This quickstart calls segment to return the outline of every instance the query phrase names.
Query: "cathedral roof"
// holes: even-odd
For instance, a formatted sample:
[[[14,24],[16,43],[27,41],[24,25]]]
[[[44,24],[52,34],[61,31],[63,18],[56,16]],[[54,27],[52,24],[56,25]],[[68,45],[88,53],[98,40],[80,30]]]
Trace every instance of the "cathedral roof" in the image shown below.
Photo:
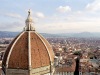
[[[54,56],[53,51],[48,42],[45,38],[35,31],[34,28],[32,30],[31,26],[32,28],[33,26],[29,24],[32,24],[33,21],[28,21],[32,18],[28,18],[30,17],[30,12],[28,16],[28,17],[26,21],[27,21],[26,25],[26,29],[14,38],[12,42],[9,45],[6,50],[4,54],[3,61],[4,62],[2,62],[5,67],[6,65],[6,68],[10,68],[17,69],[15,68],[23,69],[27,69],[32,68],[32,69],[36,68],[50,65],[52,61],[53,63],[54,59]],[[30,30],[29,28],[27,27],[30,27]],[[29,25],[30,25],[30,26],[27,26]]]

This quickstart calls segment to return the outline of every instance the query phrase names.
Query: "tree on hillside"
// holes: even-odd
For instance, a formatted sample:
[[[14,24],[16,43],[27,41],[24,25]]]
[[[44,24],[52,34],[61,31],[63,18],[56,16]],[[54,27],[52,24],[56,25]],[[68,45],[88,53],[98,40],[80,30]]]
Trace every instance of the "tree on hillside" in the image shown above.
[[[0,44],[2,44],[2,42],[0,40]]]
[[[92,55],[90,58],[91,59],[93,59]]]
[[[11,42],[7,40],[2,43],[4,44],[9,44]]]
[[[76,52],[72,55],[77,55],[81,56],[81,52]]]
[[[64,52],[66,52],[67,48],[65,47],[63,48]]]

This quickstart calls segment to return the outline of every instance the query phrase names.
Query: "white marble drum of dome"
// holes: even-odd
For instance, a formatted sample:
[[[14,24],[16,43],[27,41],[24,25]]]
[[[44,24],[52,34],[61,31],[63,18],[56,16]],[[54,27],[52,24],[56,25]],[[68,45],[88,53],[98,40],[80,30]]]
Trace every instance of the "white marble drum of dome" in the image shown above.
[[[54,69],[54,54],[52,49],[46,39],[38,33],[36,32],[34,27],[33,26],[33,19],[32,19],[30,14],[30,10],[27,12],[29,13],[27,18],[25,22],[26,22],[26,26],[24,27],[24,31],[23,31],[13,39],[13,40],[6,49],[6,50],[3,57],[2,66],[2,75],[53,75]]]

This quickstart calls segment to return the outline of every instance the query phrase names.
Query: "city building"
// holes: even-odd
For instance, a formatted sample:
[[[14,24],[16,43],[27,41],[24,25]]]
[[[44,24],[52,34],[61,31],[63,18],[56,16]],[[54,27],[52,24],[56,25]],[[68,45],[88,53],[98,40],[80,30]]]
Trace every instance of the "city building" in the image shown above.
[[[55,69],[54,68],[54,54],[52,49],[49,44],[44,37],[43,37],[38,33],[36,31],[34,27],[33,26],[33,19],[32,19],[30,14],[30,10],[27,12],[29,13],[27,18],[26,21],[26,26],[25,26],[23,31],[13,39],[13,40],[6,49],[6,51],[5,51],[2,63],[2,75],[53,75]]]

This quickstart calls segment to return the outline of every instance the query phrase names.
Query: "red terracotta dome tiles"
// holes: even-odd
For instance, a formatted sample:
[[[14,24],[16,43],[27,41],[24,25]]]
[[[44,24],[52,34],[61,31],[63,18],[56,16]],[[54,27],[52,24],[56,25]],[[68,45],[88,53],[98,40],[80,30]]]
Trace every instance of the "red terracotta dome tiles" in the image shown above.
[[[49,58],[49,55],[46,49],[46,48],[40,38],[36,35],[36,33],[32,32],[30,34],[31,34],[31,54],[32,54],[31,59],[34,58],[34,53],[35,53],[36,56],[35,56],[35,61],[31,60],[31,63],[34,63],[34,64],[32,64],[32,68],[42,67],[41,66],[47,66],[47,65],[50,65],[50,58]],[[33,40],[32,38],[34,38]],[[33,44],[33,43],[35,43]],[[35,52],[33,53],[33,52]],[[37,56],[39,56],[37,57]],[[49,62],[47,63],[47,62]],[[46,60],[47,60],[47,61]],[[38,66],[37,66],[38,65]],[[34,66],[35,66],[35,67]]]
[[[49,64],[46,64],[47,60],[46,62],[46,59],[50,60],[49,55],[45,46],[42,41],[43,40],[40,40],[39,36],[37,39],[38,46],[38,50],[40,53],[41,58],[42,66],[50,65],[50,61]],[[42,49],[43,49],[43,50],[42,51]],[[45,57],[45,55],[46,55],[46,56]]]
[[[53,52],[50,46],[46,40],[39,34],[34,32],[30,32],[30,41],[31,55],[31,66],[32,68],[36,68],[44,66],[50,65],[50,58],[51,56],[52,62],[53,60],[53,56],[54,58]],[[15,68],[24,69],[28,69],[29,62],[28,53],[28,40],[29,42],[28,37],[29,32],[28,34],[28,32],[24,32],[21,36],[17,41],[14,46],[11,53],[8,64],[8,68]],[[10,49],[12,45],[15,41],[14,39],[11,44],[9,46],[7,50],[7,51],[10,50]],[[48,51],[47,50],[48,47],[49,53],[50,51],[50,57]],[[15,39],[18,38],[17,36]],[[5,56],[6,60],[7,60],[7,59]],[[45,47],[47,46],[47,48]]]
[[[51,58],[52,61],[54,61],[54,54],[52,49],[46,39],[45,39],[38,33],[37,33],[42,39],[45,43],[49,51]]]
[[[40,62],[41,64],[40,59],[40,58],[38,50],[38,47],[36,41],[37,43],[36,39],[37,37],[34,33],[30,33],[30,37],[31,47],[31,62],[32,66],[31,64],[32,68],[36,68],[41,66]]]
[[[28,34],[26,31],[18,40],[12,50],[9,60],[8,64],[8,68],[15,68],[24,69],[28,69],[28,39],[24,39],[27,38],[28,38]],[[12,66],[12,64],[13,64],[13,65]]]
[[[5,66],[7,58],[10,50],[14,42],[20,34],[16,36],[12,42],[11,42],[6,51],[3,59],[3,63]]]

